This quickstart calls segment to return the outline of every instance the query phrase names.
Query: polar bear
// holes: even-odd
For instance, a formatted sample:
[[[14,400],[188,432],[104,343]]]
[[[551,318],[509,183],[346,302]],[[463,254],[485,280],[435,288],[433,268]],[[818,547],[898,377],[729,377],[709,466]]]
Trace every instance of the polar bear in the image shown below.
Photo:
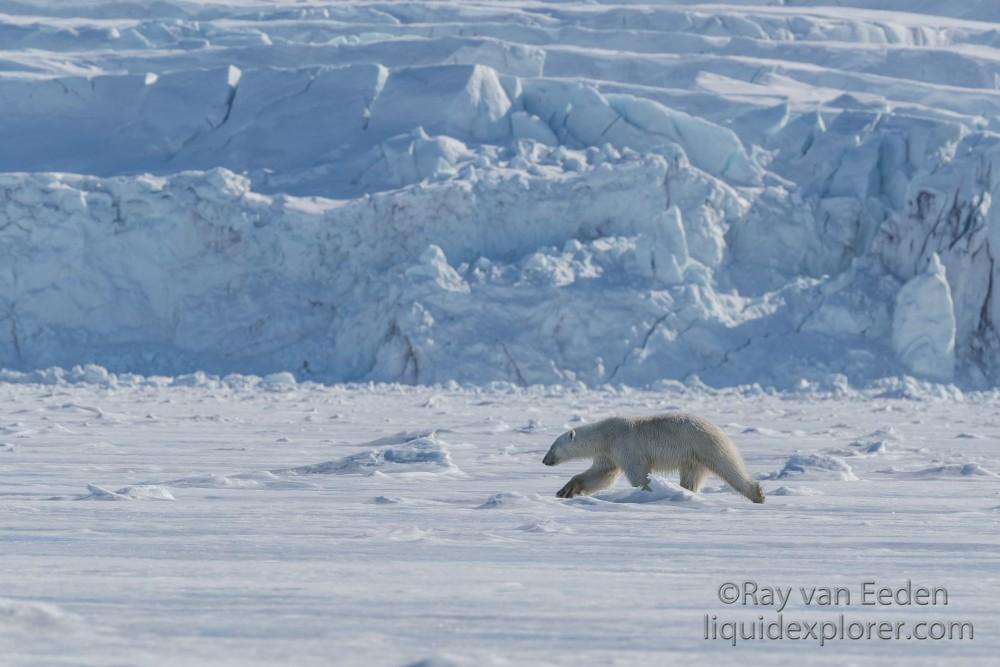
[[[563,433],[556,439],[543,459],[545,465],[553,466],[573,459],[592,458],[594,463],[588,470],[573,477],[556,495],[563,498],[592,493],[612,485],[622,471],[632,486],[647,488],[651,471],[680,471],[680,485],[697,493],[710,472],[714,473],[754,503],[763,503],[765,498],[762,486],[750,478],[738,450],[725,433],[710,422],[689,414],[670,413],[646,417],[613,417]]]

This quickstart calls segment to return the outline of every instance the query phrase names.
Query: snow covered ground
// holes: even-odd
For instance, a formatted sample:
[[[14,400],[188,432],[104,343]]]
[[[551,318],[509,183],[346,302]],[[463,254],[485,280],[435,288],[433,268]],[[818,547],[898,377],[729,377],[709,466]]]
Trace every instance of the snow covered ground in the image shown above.
[[[550,2],[340,2],[0,0],[0,252],[0,366],[25,369],[93,362],[122,373],[293,372],[301,379],[345,381],[572,383],[646,386],[658,380],[698,378],[715,387],[755,382],[786,389],[843,375],[858,386],[901,373],[984,388],[1000,382],[1000,290],[995,290],[1000,219],[992,205],[1000,148],[1000,15],[993,0],[914,2],[871,0],[844,3]]]
[[[1000,520],[1000,412],[996,395],[970,395],[961,400],[899,400],[863,395],[790,397],[751,391],[572,392],[561,388],[469,390],[391,386],[336,386],[191,381],[190,386],[1,384],[0,463],[0,663],[7,665],[408,665],[423,659],[434,665],[752,664],[993,664],[999,648]],[[652,492],[631,491],[623,483],[592,498],[556,499],[553,493],[586,463],[547,468],[540,461],[554,437],[568,427],[612,414],[644,414],[672,409],[691,410],[725,426],[768,493],[766,505],[753,505],[712,477],[700,495],[681,491],[673,477],[654,481]],[[782,612],[787,620],[888,622],[957,621],[973,623],[972,641],[749,641],[736,644],[704,638],[704,614],[727,620],[777,619],[775,608],[726,606],[717,598],[720,585],[754,580],[761,586],[846,586],[857,597],[865,580],[893,588],[915,586],[946,588],[948,605],[924,606],[805,606],[796,593]]]

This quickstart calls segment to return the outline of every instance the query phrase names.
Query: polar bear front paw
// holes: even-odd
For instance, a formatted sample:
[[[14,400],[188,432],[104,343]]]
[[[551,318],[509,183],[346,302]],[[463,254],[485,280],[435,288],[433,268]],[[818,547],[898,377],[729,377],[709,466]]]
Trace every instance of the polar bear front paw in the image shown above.
[[[583,485],[579,481],[572,479],[565,485],[555,495],[560,498],[573,498],[574,496],[581,495],[584,491]]]

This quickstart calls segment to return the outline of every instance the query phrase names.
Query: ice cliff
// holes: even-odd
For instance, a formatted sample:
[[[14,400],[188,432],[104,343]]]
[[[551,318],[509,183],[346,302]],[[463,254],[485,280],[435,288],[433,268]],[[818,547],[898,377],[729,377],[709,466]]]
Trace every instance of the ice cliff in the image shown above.
[[[302,378],[336,381],[571,383],[649,385],[661,380],[788,387],[901,374],[974,385],[1000,384],[997,273],[1000,220],[992,205],[1000,148],[1000,39],[992,3],[854,2],[852,7],[676,3],[399,3],[107,2],[0,2],[0,366],[18,370],[96,362],[112,370],[146,373],[293,371]]]

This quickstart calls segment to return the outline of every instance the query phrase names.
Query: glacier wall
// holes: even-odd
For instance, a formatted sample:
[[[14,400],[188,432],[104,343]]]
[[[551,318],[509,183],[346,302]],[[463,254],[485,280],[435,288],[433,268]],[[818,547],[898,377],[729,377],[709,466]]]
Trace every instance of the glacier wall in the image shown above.
[[[782,388],[907,374],[980,386],[1000,383],[997,272],[1000,224],[993,206],[1000,76],[995,10],[986,2],[948,6],[855,1],[852,7],[696,3],[422,3],[86,2],[0,1],[0,362],[13,370],[96,362],[112,370],[146,373],[295,371],[302,378],[336,381],[572,383],[645,385],[675,379],[721,385],[757,382]]]

